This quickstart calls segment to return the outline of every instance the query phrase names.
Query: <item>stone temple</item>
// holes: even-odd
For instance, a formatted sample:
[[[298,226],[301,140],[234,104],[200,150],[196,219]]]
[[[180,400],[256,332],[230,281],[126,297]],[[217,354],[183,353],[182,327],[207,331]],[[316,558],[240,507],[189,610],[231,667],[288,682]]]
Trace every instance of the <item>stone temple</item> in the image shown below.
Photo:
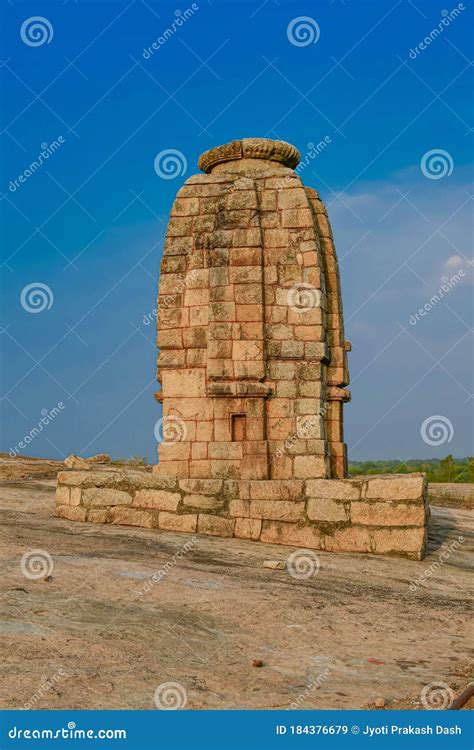
[[[59,473],[57,515],[75,520],[136,525],[172,531],[194,532],[327,550],[400,554],[420,559],[424,555],[427,517],[426,481],[423,475],[386,476],[347,478],[347,455],[343,432],[343,404],[350,399],[347,355],[352,345],[345,339],[338,265],[328,214],[316,190],[304,186],[297,170],[300,156],[296,148],[283,141],[247,138],[208,150],[198,160],[203,173],[189,178],[176,196],[168,226],[161,269],[158,302],[158,379],[162,386],[155,397],[163,404],[163,417],[157,423],[159,461],[151,474],[121,470]]]

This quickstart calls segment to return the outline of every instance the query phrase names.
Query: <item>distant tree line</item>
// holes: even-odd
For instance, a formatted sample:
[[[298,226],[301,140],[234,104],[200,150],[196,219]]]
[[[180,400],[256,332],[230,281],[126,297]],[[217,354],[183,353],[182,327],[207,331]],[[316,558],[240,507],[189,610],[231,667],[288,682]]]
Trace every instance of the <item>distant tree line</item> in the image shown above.
[[[441,482],[474,483],[474,457],[456,458],[450,455],[443,459],[418,459],[408,460],[404,462],[392,460],[368,461],[359,462],[353,461],[349,463],[349,472],[351,476],[376,474],[405,474],[415,472],[426,472],[429,482]]]

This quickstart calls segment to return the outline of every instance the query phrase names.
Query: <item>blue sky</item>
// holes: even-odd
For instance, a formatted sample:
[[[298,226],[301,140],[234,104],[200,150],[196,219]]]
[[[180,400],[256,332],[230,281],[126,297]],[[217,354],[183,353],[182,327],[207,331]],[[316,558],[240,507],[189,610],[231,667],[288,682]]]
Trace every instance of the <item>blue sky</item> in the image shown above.
[[[157,450],[152,428],[160,414],[154,398],[156,353],[153,313],[166,220],[175,194],[185,178],[197,171],[197,158],[204,149],[244,136],[285,138],[306,154],[310,144],[326,139],[327,147],[300,173],[305,183],[318,189],[328,206],[341,265],[347,336],[351,341],[352,403],[346,407],[346,437],[351,459],[434,457],[472,453],[472,321],[472,130],[471,3],[447,5],[407,0],[301,2],[197,2],[192,13],[147,60],[142,53],[193,4],[80,0],[29,2],[9,0],[2,7],[2,255],[2,451],[12,450],[38,423],[43,412],[63,403],[61,412],[22,453],[56,457],[107,451],[115,457],[141,454],[153,461]],[[181,151],[188,167],[174,179],[161,179],[154,170],[155,156],[166,148]],[[35,315],[21,305],[22,289],[38,282],[51,290],[48,308]],[[449,421],[449,440],[432,446],[422,439],[420,426],[433,416]],[[287,31],[290,22],[306,16],[315,43],[293,44]],[[33,46],[22,39],[22,25],[36,15],[43,18],[44,43]],[[438,303],[413,325],[409,320],[454,273],[458,279]],[[441,149],[446,175],[424,175],[421,164],[424,154]],[[30,177],[17,181],[46,144],[57,143],[54,152]],[[419,45],[445,18],[445,25],[421,51]]]

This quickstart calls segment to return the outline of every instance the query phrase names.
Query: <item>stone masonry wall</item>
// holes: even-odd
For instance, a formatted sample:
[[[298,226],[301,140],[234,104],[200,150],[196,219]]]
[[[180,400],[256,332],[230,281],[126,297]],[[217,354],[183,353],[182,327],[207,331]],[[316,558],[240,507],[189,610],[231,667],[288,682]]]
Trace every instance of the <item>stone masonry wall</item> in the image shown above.
[[[118,524],[177,532],[197,533],[337,552],[358,552],[396,555],[419,559],[425,555],[427,504],[426,481],[423,475],[357,477],[344,480],[325,479],[303,480],[267,480],[189,479],[165,478],[139,471],[112,469],[97,471],[62,471],[58,476],[56,516],[75,521]]]

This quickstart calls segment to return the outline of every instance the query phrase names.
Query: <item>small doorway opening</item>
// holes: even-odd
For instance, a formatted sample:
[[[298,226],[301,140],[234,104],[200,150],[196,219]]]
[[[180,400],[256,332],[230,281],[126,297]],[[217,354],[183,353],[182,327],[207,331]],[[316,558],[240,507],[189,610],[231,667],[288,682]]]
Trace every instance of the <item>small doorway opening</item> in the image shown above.
[[[246,414],[231,414],[231,431],[232,441],[234,442],[239,441],[237,442],[245,441],[246,437]]]

